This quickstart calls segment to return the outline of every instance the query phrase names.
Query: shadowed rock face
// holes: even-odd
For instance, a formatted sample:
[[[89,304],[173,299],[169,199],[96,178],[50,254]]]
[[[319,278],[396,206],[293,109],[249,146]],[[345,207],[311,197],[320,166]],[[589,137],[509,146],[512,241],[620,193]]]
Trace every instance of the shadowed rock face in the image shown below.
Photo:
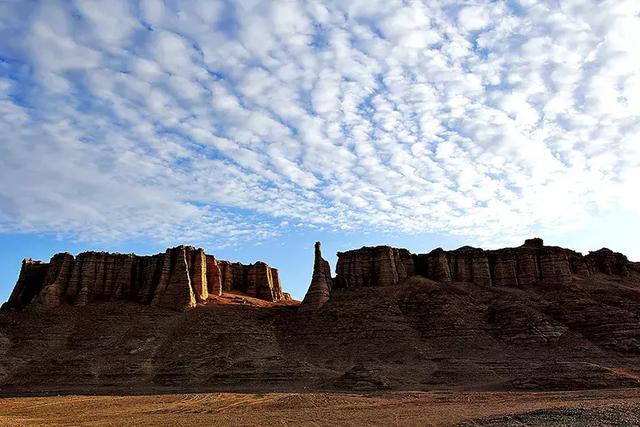
[[[545,246],[542,238],[527,239],[521,247],[487,250],[465,246],[452,251],[446,251],[440,248],[426,254],[411,254],[406,250],[385,246],[369,247],[338,253],[338,261],[336,269],[335,287],[340,288],[395,285],[407,277],[416,275],[440,282],[469,282],[481,285],[490,285],[512,287],[531,285],[540,282],[561,285],[572,283],[574,274],[585,277],[598,273],[627,276],[630,268],[637,268],[634,264],[629,262],[624,255],[605,249],[593,252],[586,256],[571,250],[552,246]]]
[[[33,297],[39,294],[41,290],[50,265],[40,261],[36,261],[29,259],[24,259],[18,280],[7,303],[8,307],[18,308],[24,306],[33,299]]]
[[[590,272],[598,272],[610,275],[613,274],[624,276],[629,276],[629,268],[633,269],[637,263],[630,263],[627,258],[627,257],[620,253],[614,252],[606,248],[599,249],[601,250],[591,252],[586,256],[584,257],[587,268]]]
[[[194,307],[212,297],[220,296],[224,290],[245,292],[250,296],[270,301],[276,301],[284,298],[277,270],[261,262],[249,265],[219,261],[201,250],[186,245],[168,249],[165,253],[151,256],[139,256],[132,254],[116,254],[100,252],[83,252],[76,257],[67,253],[55,254],[49,263],[29,260],[23,261],[19,279],[5,308],[23,308],[29,305],[36,307],[53,307],[63,304],[83,306],[94,300],[127,300],[181,311]]]
[[[398,249],[387,246],[378,246],[376,247],[364,247],[358,250],[338,253],[338,260],[336,271],[335,288],[342,288],[370,286],[389,286],[396,285],[414,272],[413,263],[410,253],[405,249]]]

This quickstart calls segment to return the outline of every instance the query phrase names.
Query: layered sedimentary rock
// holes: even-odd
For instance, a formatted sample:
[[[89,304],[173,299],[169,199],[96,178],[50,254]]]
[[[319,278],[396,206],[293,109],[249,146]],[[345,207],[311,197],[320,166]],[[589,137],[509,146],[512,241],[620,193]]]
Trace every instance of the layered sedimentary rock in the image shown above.
[[[196,306],[196,300],[190,278],[189,269],[187,259],[188,255],[184,248],[178,248],[178,250],[167,250],[165,253],[160,280],[152,301],[152,305],[178,310],[183,310]]]
[[[54,307],[63,304],[82,306],[97,300],[129,300],[180,311],[188,309],[213,297],[220,296],[223,290],[245,292],[250,296],[270,301],[277,301],[284,298],[277,270],[261,262],[249,265],[216,260],[213,256],[206,255],[204,250],[186,246],[167,249],[166,253],[150,256],[139,256],[131,254],[116,254],[101,252],[84,252],[75,257],[68,253],[55,254],[49,263],[30,260],[23,261],[21,272],[15,288],[5,308],[22,308],[28,306]]]
[[[598,272],[611,275],[612,274],[627,276],[629,275],[629,268],[634,268],[634,263],[630,263],[625,255],[609,250],[611,249],[603,248],[601,250],[589,252],[585,259],[588,270],[593,273],[597,273]]]
[[[637,269],[636,265],[628,261],[624,255],[605,249],[593,252],[586,256],[568,249],[552,246],[545,246],[541,238],[527,239],[521,247],[487,250],[465,246],[449,252],[439,248],[425,254],[410,254],[406,249],[398,249],[386,246],[368,247],[339,253],[334,286],[338,288],[396,285],[407,277],[415,275],[424,277],[440,282],[469,282],[485,286],[491,285],[513,287],[530,285],[541,282],[558,285],[565,285],[571,283],[574,275],[586,277],[598,273],[602,274],[628,276],[630,269]]]
[[[452,279],[451,269],[447,255],[447,254],[442,248],[438,248],[427,254],[419,254],[412,257],[416,274],[426,277],[432,278],[434,280],[444,282],[450,282]]]
[[[487,255],[483,249],[465,246],[452,251],[448,252],[448,262],[452,273],[452,277],[457,281],[466,282],[471,282],[483,285],[491,285],[491,274],[489,262]]]
[[[329,263],[325,260],[322,257],[320,246],[320,242],[315,242],[315,251],[313,273],[311,283],[303,301],[299,309],[302,312],[319,308],[329,300],[333,282]]]
[[[18,308],[23,306],[32,300],[34,296],[38,295],[40,292],[49,268],[49,264],[39,261],[35,261],[31,259],[24,259],[18,280],[7,303],[8,307]]]
[[[335,287],[342,288],[372,286],[388,286],[395,285],[407,277],[414,274],[414,264],[410,253],[405,249],[398,249],[387,246],[379,246],[375,247],[364,247],[358,250],[338,253],[338,262],[336,268]]]
[[[218,261],[214,256],[210,255],[206,255],[206,272],[207,280],[208,294],[212,296],[218,296],[222,295],[222,284],[223,276]]]
[[[271,301],[279,300],[283,297],[281,288],[279,285],[279,278],[277,270],[270,267],[266,264],[262,262],[258,262],[249,266],[246,276],[246,292],[250,295],[254,295],[259,298]]]

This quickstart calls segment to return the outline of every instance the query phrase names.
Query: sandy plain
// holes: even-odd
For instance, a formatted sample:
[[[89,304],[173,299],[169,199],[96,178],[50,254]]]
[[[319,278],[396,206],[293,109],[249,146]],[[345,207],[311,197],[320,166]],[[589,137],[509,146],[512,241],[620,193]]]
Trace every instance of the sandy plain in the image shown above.
[[[100,426],[106,425],[155,426],[175,425],[180,426],[212,425],[251,426],[288,426],[309,425],[313,426],[358,425],[386,426],[503,425],[640,425],[640,390],[630,389],[592,391],[511,393],[505,392],[404,392],[363,394],[349,393],[271,393],[257,394],[235,393],[203,393],[125,396],[94,396],[80,395],[6,398],[0,399],[0,425],[15,426]]]

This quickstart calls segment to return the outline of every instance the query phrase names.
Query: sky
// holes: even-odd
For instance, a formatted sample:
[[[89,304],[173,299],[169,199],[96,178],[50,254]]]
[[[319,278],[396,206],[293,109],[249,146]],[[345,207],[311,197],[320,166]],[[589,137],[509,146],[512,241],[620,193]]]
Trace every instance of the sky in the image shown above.
[[[284,288],[300,299],[310,283],[314,241],[322,240],[325,257],[335,266],[336,251],[383,243],[420,252],[469,244],[489,248],[521,244],[526,237],[541,236],[546,242],[585,252],[607,246],[640,262],[640,8],[638,0],[517,0],[189,1],[172,0],[110,1],[0,0],[0,300],[6,300],[15,282],[22,258],[47,259],[59,251],[103,250],[151,254],[179,244],[197,245],[219,258],[250,262],[262,259],[280,270]]]

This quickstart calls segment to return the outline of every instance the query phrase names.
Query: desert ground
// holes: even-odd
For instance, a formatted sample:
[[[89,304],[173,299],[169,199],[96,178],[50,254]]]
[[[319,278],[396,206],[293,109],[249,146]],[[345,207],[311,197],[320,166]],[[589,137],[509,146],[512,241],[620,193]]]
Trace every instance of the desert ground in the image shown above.
[[[262,394],[230,393],[206,393],[124,396],[93,396],[81,395],[7,398],[0,399],[0,424],[10,426],[68,426],[127,425],[144,426],[177,425],[181,426],[210,425],[259,425],[263,426],[332,425],[400,425],[404,426],[483,425],[579,425],[638,425],[640,421],[640,390],[620,389],[614,390],[563,392],[393,392],[364,394],[342,393],[270,393]]]

